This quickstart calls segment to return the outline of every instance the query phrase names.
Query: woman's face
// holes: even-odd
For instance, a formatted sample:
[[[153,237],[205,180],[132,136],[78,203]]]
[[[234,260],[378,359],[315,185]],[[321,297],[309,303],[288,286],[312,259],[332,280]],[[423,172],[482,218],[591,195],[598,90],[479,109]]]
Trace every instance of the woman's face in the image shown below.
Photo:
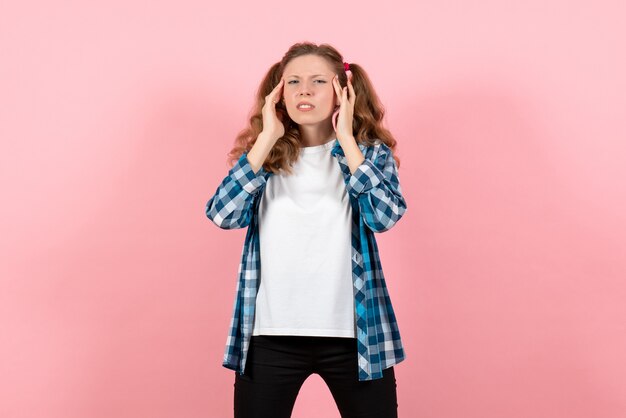
[[[307,124],[314,125],[324,121],[329,123],[337,102],[335,93],[332,83],[332,79],[335,75],[327,61],[320,56],[309,54],[292,59],[286,66],[283,73],[284,81],[283,94],[287,111],[291,119],[299,125]],[[307,102],[313,106],[301,108],[297,105],[302,102]]]

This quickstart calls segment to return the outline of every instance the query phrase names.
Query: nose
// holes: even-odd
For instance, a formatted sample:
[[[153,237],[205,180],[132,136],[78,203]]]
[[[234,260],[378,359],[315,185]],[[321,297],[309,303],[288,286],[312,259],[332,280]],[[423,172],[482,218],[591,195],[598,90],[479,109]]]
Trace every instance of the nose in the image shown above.
[[[303,82],[300,83],[300,88],[298,94],[300,96],[307,94],[305,95],[310,95],[310,87],[308,83],[303,81]]]

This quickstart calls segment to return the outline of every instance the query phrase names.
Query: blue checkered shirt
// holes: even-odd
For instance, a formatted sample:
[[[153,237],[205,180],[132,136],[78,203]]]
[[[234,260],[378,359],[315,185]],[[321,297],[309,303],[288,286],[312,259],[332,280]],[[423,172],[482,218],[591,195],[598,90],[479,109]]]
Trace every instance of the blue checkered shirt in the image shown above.
[[[406,359],[395,315],[387,289],[374,233],[388,231],[402,217],[408,207],[402,195],[395,161],[390,148],[380,141],[370,146],[358,145],[365,158],[353,175],[350,171],[347,160],[337,139],[330,153],[336,158],[342,171],[352,210],[352,275],[355,299],[358,381],[364,381],[382,378],[382,370],[392,366]],[[263,167],[255,174],[249,163],[246,151],[230,170],[206,205],[206,216],[222,229],[232,229],[248,227],[242,252],[232,316],[222,366],[244,374],[248,350],[253,329],[256,299],[259,284],[260,264],[258,221],[257,215],[260,199],[267,181],[273,173],[265,171]]]

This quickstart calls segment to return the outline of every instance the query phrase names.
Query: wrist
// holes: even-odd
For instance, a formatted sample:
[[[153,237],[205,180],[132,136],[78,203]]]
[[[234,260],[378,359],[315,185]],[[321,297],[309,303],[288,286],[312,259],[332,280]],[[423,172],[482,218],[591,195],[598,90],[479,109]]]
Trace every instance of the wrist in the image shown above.
[[[269,143],[273,144],[274,143],[278,140],[278,138],[274,138],[267,132],[263,131],[258,135],[257,140],[257,142]]]

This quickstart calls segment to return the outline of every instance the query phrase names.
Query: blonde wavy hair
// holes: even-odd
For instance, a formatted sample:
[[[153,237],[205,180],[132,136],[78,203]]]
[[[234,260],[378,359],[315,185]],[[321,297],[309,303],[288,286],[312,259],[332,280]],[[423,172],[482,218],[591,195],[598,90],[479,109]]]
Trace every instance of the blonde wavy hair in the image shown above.
[[[333,72],[339,75],[339,81],[342,87],[347,85],[347,77],[344,67],[342,55],[333,47],[328,44],[317,45],[310,42],[301,42],[291,46],[280,61],[272,65],[261,82],[256,95],[256,101],[249,114],[249,125],[237,134],[234,147],[228,154],[228,162],[232,165],[246,152],[252,148],[263,128],[262,108],[265,102],[265,98],[279,82],[286,66],[292,59],[305,55],[312,54],[325,58],[330,65]],[[400,164],[400,160],[395,154],[396,141],[388,129],[383,126],[384,109],[365,70],[360,65],[350,62],[350,70],[352,74],[351,82],[355,91],[356,99],[353,116],[353,130],[356,142],[367,146],[374,145],[379,139],[391,149],[398,168]],[[289,116],[284,104],[280,100],[276,105],[276,113],[279,120],[284,124],[285,134],[277,140],[263,164],[263,168],[268,172],[277,173],[282,170],[292,173],[291,167],[298,159],[301,144],[298,126]]]

